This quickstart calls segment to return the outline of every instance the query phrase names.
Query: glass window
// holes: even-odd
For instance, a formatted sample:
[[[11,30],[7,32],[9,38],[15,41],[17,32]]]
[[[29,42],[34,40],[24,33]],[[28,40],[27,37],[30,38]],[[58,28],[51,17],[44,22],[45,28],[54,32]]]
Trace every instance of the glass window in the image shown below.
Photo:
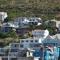
[[[11,52],[18,52],[18,49],[11,49]]]
[[[12,47],[16,47],[17,45],[16,44],[12,44]]]
[[[17,58],[11,58],[11,60],[17,60]]]
[[[33,42],[33,40],[30,41]]]
[[[15,47],[17,46],[16,44]]]
[[[20,42],[25,42],[23,40]]]
[[[36,39],[35,42],[38,42]]]
[[[28,40],[25,41],[28,42]]]
[[[23,45],[20,45],[20,47],[23,47]]]

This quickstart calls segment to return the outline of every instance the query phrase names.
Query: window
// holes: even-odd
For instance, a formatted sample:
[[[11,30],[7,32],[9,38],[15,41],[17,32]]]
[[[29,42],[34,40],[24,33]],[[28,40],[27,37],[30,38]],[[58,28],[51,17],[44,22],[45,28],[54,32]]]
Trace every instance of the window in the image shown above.
[[[18,49],[11,49],[10,53],[11,52],[18,52]]]
[[[14,46],[17,47],[17,45]]]
[[[28,40],[25,41],[28,42]]]
[[[23,47],[23,45],[20,45],[20,47]]]
[[[11,60],[17,60],[17,58],[11,58]]]
[[[33,42],[33,40],[30,41]]]
[[[16,44],[12,44],[11,48],[12,47],[17,47],[17,45]]]
[[[35,40],[35,42],[38,42],[38,40]]]
[[[23,43],[25,41],[22,40],[21,42]]]
[[[2,58],[2,60],[8,60],[8,58]]]

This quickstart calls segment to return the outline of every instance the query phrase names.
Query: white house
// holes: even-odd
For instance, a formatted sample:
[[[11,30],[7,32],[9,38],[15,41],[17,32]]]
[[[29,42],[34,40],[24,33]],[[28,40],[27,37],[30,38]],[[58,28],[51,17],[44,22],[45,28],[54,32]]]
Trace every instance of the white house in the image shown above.
[[[12,22],[6,22],[8,23],[4,23],[3,22],[2,27],[7,27],[18,28],[20,26],[16,24],[15,24]]]
[[[11,22],[6,22],[8,23],[3,23],[1,27],[1,32],[8,32],[12,30],[16,31],[16,28],[19,28],[19,25],[15,24]]]
[[[8,14],[7,16],[7,12],[0,12],[0,21],[2,21],[3,22],[6,17],[7,19]]]
[[[37,44],[39,44],[39,39],[37,38],[29,38],[25,39],[20,39],[20,47],[23,48],[30,48],[35,46],[35,43],[38,48]]]
[[[12,51],[9,53],[10,55],[15,55],[15,56],[19,54],[21,57],[24,52],[21,51],[25,50],[26,53],[27,55],[27,57],[33,57],[33,53],[36,49],[40,49],[40,45],[42,44],[40,43],[38,38],[27,38],[27,39],[20,39],[20,43],[13,43],[10,45],[11,46],[10,49],[11,49],[10,51]],[[27,48],[27,51],[26,51]],[[22,53],[21,52],[22,52]]]
[[[25,17],[19,17],[14,20],[14,24],[17,23],[20,27],[21,28],[25,28],[30,26],[28,25],[32,25],[30,24],[35,25],[41,25],[42,21],[41,18],[35,17],[27,17],[29,18]]]
[[[47,30],[33,30],[32,33],[33,37],[44,38],[45,38],[49,35],[49,31]]]

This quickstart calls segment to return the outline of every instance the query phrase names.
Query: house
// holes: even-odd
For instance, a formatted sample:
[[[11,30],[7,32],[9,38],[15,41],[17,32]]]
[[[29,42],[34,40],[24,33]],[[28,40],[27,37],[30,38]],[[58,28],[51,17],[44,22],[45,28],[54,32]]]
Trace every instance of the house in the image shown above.
[[[39,57],[39,56],[42,56],[41,54],[38,54],[39,53],[38,50],[41,51],[40,53],[42,53],[43,50],[41,51],[41,43],[39,43],[39,39],[34,39],[34,38],[20,39],[20,43],[13,43],[10,45],[11,47],[10,48],[11,50],[10,50],[9,55],[12,55],[12,56],[19,56],[19,57],[23,57],[26,56],[26,57]],[[34,51],[36,51],[34,52]],[[24,51],[24,52],[23,52]],[[38,55],[37,54],[38,54]]]
[[[60,40],[56,37],[54,38],[50,36],[47,36],[42,42],[44,46],[60,46]]]
[[[18,28],[19,26],[18,25],[13,23],[14,22],[6,22],[8,23],[4,23],[3,22],[2,27],[7,27]]]
[[[14,24],[11,22],[6,22],[8,23],[3,23],[1,27],[1,31],[4,32],[9,32],[10,30],[14,30],[19,27],[18,25]]]
[[[7,56],[8,54],[8,49],[6,48],[0,48],[0,56]]]
[[[28,27],[28,22],[29,22],[28,18],[24,17],[19,17],[14,20],[14,24],[18,24],[20,28],[24,28]]]
[[[39,39],[37,38],[28,38],[26,39],[20,39],[20,47],[23,48],[29,48],[38,47],[39,45]]]
[[[16,49],[20,48],[23,49],[34,48],[35,49],[40,47],[41,43],[39,40],[41,39],[35,38],[28,38],[24,39],[20,39],[20,42],[18,43],[11,43],[10,47],[11,45],[11,49]]]
[[[35,17],[29,17],[29,24],[34,25],[40,25],[42,22],[41,18]]]
[[[27,57],[27,49],[23,49],[19,48],[15,49],[14,48],[10,50],[8,55],[10,56],[17,57]],[[24,51],[24,52],[23,53],[23,51]]]
[[[35,17],[27,17],[29,18],[25,17],[19,17],[14,20],[14,24],[18,24],[20,28],[26,28],[30,26],[28,25],[40,25],[42,22],[41,18]]]
[[[9,56],[20,57],[26,57],[27,55],[26,56],[27,52],[27,49],[22,48],[20,47],[20,43],[11,43],[10,46],[9,52]],[[23,53],[23,51],[24,51],[24,52]]]
[[[47,29],[45,30],[33,30],[32,33],[33,37],[44,38],[45,38],[49,35],[49,31]]]

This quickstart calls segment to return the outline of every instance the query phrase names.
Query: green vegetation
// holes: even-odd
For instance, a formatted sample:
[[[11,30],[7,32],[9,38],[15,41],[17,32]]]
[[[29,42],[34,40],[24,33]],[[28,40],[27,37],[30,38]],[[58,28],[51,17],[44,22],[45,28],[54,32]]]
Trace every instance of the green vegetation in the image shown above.
[[[25,17],[23,16],[28,17],[35,17],[33,16],[38,17],[40,17],[44,20],[49,20],[55,18],[59,20],[60,20],[60,0],[0,0],[0,11],[4,11],[8,13],[8,18],[6,20],[10,21],[15,19],[17,17],[22,17],[20,16]],[[17,38],[25,38],[22,36],[23,37],[20,36],[18,37],[16,33],[14,32],[16,31],[11,31],[7,33],[0,32],[0,46],[3,45],[1,46],[5,46],[9,44],[9,43],[14,41],[16,42],[19,40]],[[36,28],[41,29],[46,29],[47,28],[50,32],[50,34],[54,34],[55,32],[55,27],[51,27],[47,25],[44,25],[44,23],[40,26],[38,26],[30,25],[30,28],[31,30]],[[30,33],[26,34],[28,35],[28,37],[32,35]],[[52,24],[53,26],[53,23]],[[18,40],[15,40],[16,39]]]
[[[0,0],[0,11],[5,11],[8,12],[9,18],[10,18],[10,20],[13,20],[14,18],[16,18],[16,17],[20,17],[20,16],[26,16],[26,17],[30,17],[30,16],[37,16],[37,17],[41,17],[41,18],[46,20],[47,19],[48,20],[49,19],[49,20],[53,18],[55,18],[58,17],[58,15],[60,15],[59,11],[60,12],[60,0]],[[60,16],[59,16],[60,17]],[[60,18],[59,19],[60,19]]]
[[[3,33],[5,32],[0,32],[0,38],[4,38],[2,39],[9,37],[13,38],[17,38],[18,37],[15,31],[12,30],[8,32]]]
[[[5,32],[7,33],[1,32],[0,33],[0,47],[3,47],[8,45],[12,42],[18,42],[18,36],[15,31],[11,30],[10,32]]]
[[[7,36],[7,34],[6,33],[0,32],[0,38],[6,38]]]

